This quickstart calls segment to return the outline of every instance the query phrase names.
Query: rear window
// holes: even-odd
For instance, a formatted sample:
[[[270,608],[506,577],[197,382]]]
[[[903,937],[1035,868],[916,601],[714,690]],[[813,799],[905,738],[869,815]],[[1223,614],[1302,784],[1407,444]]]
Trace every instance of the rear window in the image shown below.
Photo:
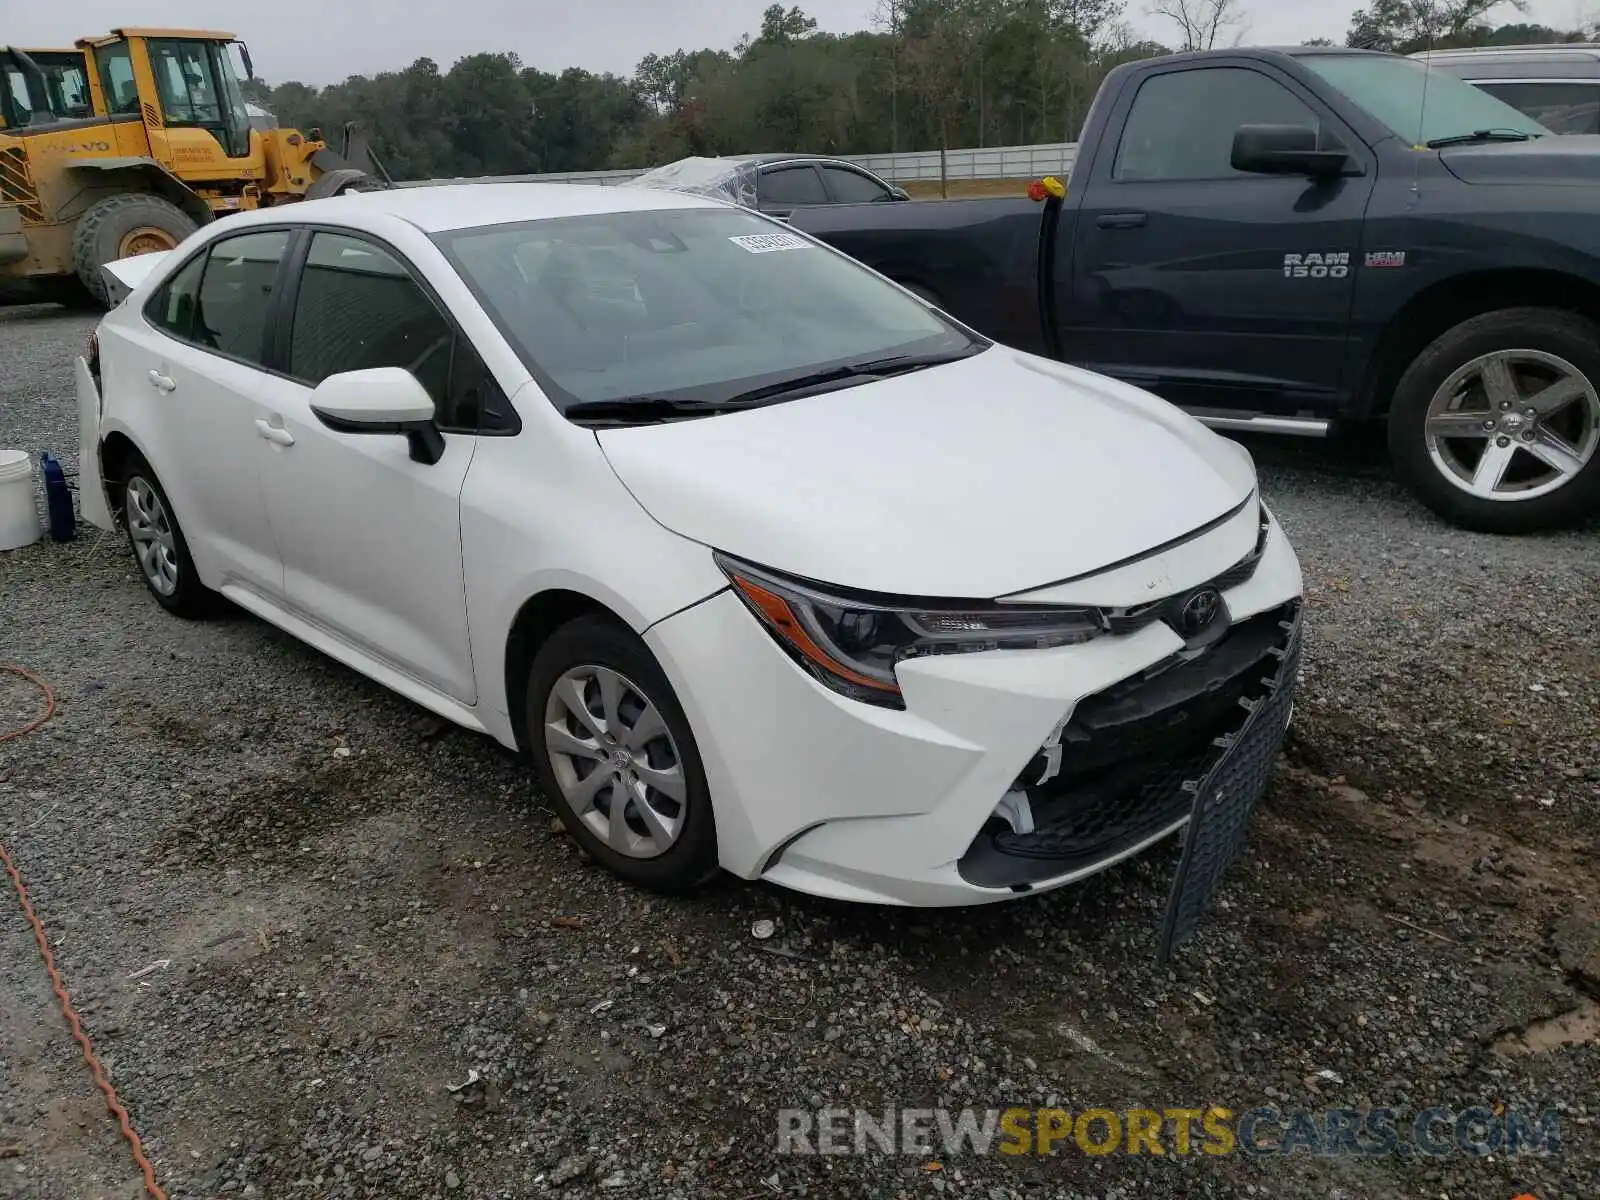
[[[957,350],[974,343],[960,328],[848,258],[743,209],[642,210],[466,229],[435,236],[437,241],[546,391],[562,410],[572,403],[649,394],[721,400],[773,376],[877,356]]]

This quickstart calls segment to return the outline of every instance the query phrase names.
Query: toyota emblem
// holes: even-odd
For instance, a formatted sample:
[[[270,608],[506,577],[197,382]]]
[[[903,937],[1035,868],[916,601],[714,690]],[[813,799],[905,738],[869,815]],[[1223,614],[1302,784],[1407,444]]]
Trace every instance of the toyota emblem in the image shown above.
[[[1180,612],[1178,620],[1179,633],[1188,638],[1196,636],[1211,626],[1222,608],[1222,597],[1215,588],[1207,588],[1195,593],[1186,600]]]

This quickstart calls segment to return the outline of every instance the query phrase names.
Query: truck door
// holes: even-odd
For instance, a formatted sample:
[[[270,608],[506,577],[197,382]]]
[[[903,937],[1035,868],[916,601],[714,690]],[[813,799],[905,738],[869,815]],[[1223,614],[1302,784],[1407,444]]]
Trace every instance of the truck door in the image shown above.
[[[1063,354],[1069,361],[1138,384],[1192,410],[1284,416],[1327,416],[1336,401],[1365,210],[1374,184],[1375,162],[1364,144],[1297,82],[1259,61],[1225,59],[1149,75],[1118,97],[1089,170],[1078,221],[1073,271],[1059,306]],[[1239,173],[1230,166],[1234,134],[1240,125],[1306,125],[1318,130],[1323,147],[1349,150],[1364,172],[1328,181]]]

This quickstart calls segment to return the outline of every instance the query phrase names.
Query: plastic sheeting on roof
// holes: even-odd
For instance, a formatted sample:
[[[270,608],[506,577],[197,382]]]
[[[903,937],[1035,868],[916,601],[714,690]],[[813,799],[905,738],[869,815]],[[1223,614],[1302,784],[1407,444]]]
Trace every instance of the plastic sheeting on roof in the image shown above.
[[[701,157],[688,157],[649,171],[618,185],[629,187],[645,187],[679,191],[718,199],[751,208],[758,207],[757,165],[748,161]]]

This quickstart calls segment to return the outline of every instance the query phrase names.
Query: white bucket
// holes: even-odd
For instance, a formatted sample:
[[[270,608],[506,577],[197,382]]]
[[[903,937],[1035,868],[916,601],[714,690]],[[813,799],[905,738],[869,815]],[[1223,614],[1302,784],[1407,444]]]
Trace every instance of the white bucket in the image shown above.
[[[20,548],[39,540],[42,534],[41,523],[35,500],[34,474],[31,456],[24,451],[0,449],[0,551]]]

